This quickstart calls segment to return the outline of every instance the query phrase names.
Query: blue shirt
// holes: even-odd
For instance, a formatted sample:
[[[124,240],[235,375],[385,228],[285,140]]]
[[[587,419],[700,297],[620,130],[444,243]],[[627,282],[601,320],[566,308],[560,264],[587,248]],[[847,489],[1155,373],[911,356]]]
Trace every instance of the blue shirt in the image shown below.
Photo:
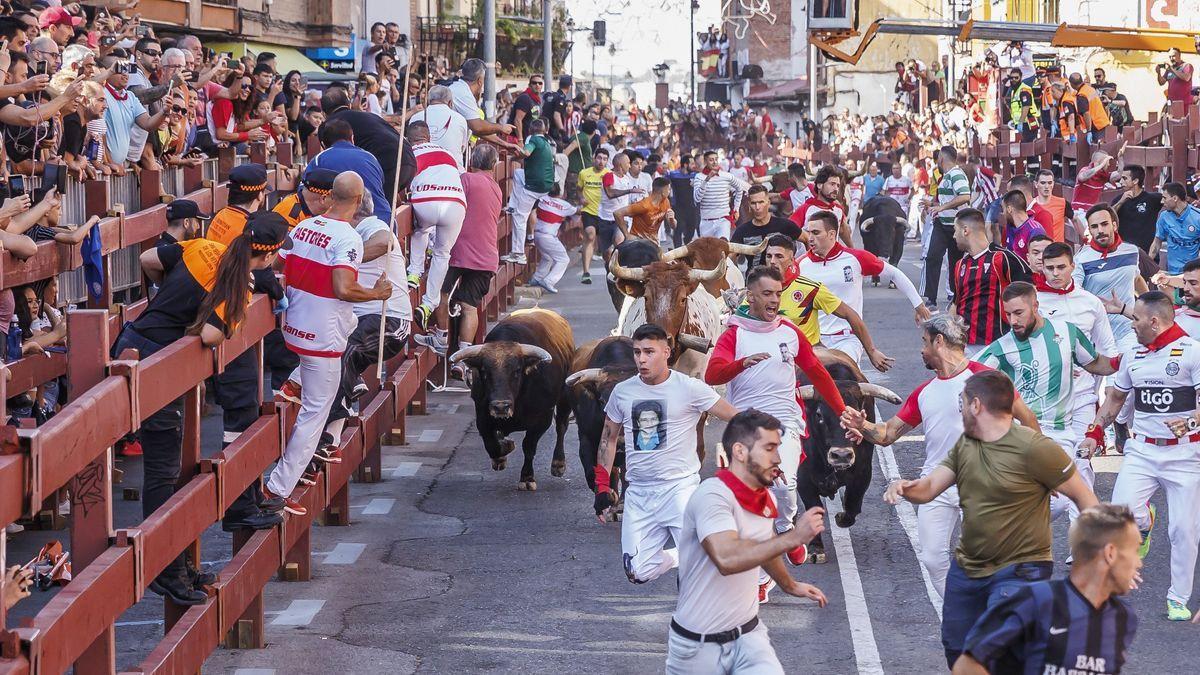
[[[1163,242],[1167,256],[1167,270],[1169,274],[1180,274],[1185,263],[1197,258],[1200,251],[1200,211],[1188,205],[1181,216],[1166,208],[1159,212],[1156,226],[1155,237]]]
[[[384,173],[377,159],[370,153],[347,141],[339,141],[320,153],[307,164],[306,171],[316,166],[340,172],[351,171],[360,175],[367,190],[372,196],[375,216],[386,222],[390,222],[389,201],[385,196],[383,185]]]
[[[873,178],[868,174],[863,176],[864,190],[863,201],[864,203],[879,194],[882,190],[886,178],[881,173]]]
[[[106,143],[110,160],[119,164],[125,161],[129,153],[131,141],[131,132],[135,125],[138,117],[147,113],[146,109],[133,93],[125,90],[124,100],[116,98],[105,86],[104,93],[106,101],[106,109],[104,113],[104,119],[106,127]]]

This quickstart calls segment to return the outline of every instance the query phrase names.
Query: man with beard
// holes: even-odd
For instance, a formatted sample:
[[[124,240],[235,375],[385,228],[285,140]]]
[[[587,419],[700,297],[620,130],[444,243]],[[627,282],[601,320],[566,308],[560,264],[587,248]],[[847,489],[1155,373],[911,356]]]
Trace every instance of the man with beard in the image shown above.
[[[1184,265],[1180,293],[1185,304],[1176,311],[1176,323],[1191,336],[1200,338],[1200,260],[1192,260]]]
[[[947,664],[952,666],[963,651],[967,634],[987,609],[1022,586],[1050,578],[1053,566],[1049,505],[1052,492],[1064,493],[1083,510],[1099,503],[1057,443],[1028,427],[1013,424],[1015,392],[1012,382],[1004,373],[988,370],[968,377],[959,400],[964,435],[951,448],[945,460],[919,480],[894,480],[885,491],[884,501],[893,505],[904,499],[915,504],[928,504],[954,485],[958,488],[962,513],[961,537],[946,580],[941,630]]]
[[[1040,313],[1036,288],[1027,282],[1017,282],[1006,288],[1002,295],[1002,306],[1011,329],[976,356],[977,361],[1001,371],[1012,380],[1018,393],[1035,413],[1043,434],[1057,442],[1068,456],[1074,458],[1077,442],[1073,427],[1076,391],[1072,365],[1079,366],[1089,373],[1107,375],[1116,372],[1117,359],[1099,355],[1091,340],[1075,325],[1064,320],[1044,318]],[[1069,507],[1067,500],[1057,495],[1052,502],[1052,515],[1056,517]],[[1072,518],[1078,511],[1071,510]]]
[[[852,245],[850,229],[846,221],[845,210],[840,201],[842,192],[843,178],[836,166],[824,165],[816,173],[812,189],[816,191],[788,216],[792,222],[803,229],[811,216],[820,211],[826,211],[834,214],[838,221],[839,237],[844,245],[848,246]]]
[[[964,209],[956,215],[953,234],[956,245],[964,254],[954,268],[951,278],[951,290],[955,299],[951,311],[960,315],[968,327],[966,342],[968,355],[991,343],[1008,329],[1001,309],[1000,294],[1014,281],[1029,279],[1033,275],[1025,260],[992,242],[982,213],[974,209]]]
[[[921,356],[925,367],[937,375],[915,388],[895,416],[884,423],[870,423],[861,411],[849,409],[842,413],[843,427],[859,433],[870,442],[880,446],[890,445],[919,425],[925,436],[925,459],[920,476],[927,476],[943,462],[964,432],[959,400],[966,383],[975,373],[991,369],[969,359],[964,353],[966,327],[957,315],[940,312],[923,322]],[[951,485],[943,492],[917,509],[918,540],[920,544],[919,558],[939,596],[944,596],[946,578],[951,562],[951,543],[953,534],[962,517],[957,488]],[[1014,415],[1024,427],[1039,430],[1037,419],[1018,396],[1014,401]]]
[[[796,473],[802,454],[801,439],[807,435],[804,410],[796,396],[796,368],[801,369],[822,397],[839,415],[846,407],[833,380],[814,352],[806,337],[796,325],[779,315],[780,300],[783,290],[782,275],[772,267],[760,266],[751,270],[746,282],[748,304],[731,316],[710,357],[704,377],[706,383],[713,386],[727,384],[726,394],[731,405],[740,410],[755,409],[772,415],[783,423],[778,449],[781,460],[781,479],[769,484],[779,506],[774,530],[781,534],[793,528],[797,512]],[[807,552],[803,545],[786,551],[786,556],[793,565],[803,564]],[[774,583],[765,571],[760,577],[759,600],[764,603]]]
[[[761,568],[788,594],[813,600],[822,608],[828,603],[820,588],[795,581],[784,567],[780,556],[823,532],[823,509],[816,507],[806,512],[796,527],[783,534],[775,534],[771,524],[777,510],[768,488],[779,475],[781,422],[768,414],[750,409],[732,418],[721,439],[731,455],[731,465],[700,485],[686,505],[680,541],[679,599],[670,626],[666,672],[673,675],[682,673],[783,672],[765,626],[760,626],[754,589]]]

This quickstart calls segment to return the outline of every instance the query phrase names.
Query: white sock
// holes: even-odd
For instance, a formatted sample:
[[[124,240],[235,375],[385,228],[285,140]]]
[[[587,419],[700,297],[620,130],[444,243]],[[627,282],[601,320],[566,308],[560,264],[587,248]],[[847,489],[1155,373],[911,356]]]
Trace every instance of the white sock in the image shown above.
[[[345,418],[339,419],[330,422],[326,427],[326,431],[331,434],[334,439],[335,444],[339,443],[345,422]]]

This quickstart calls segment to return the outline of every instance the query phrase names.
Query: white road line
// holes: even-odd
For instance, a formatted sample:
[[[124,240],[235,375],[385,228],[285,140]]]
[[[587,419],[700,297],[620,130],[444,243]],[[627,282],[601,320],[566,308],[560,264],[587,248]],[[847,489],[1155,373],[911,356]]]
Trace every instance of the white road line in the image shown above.
[[[441,412],[450,415],[456,414],[461,404],[439,404],[437,407],[439,412]]]
[[[326,601],[318,599],[302,599],[292,601],[288,607],[277,615],[271,622],[272,625],[291,626],[308,626],[322,608]]]
[[[417,440],[418,442],[429,443],[437,442],[442,436],[444,430],[438,429],[427,429],[422,431]]]
[[[398,466],[385,469],[392,478],[403,477],[407,477],[415,475],[422,466],[421,462],[411,462],[401,462]]]
[[[831,523],[830,532],[836,552],[838,569],[840,574],[857,667],[859,675],[883,675],[881,660],[875,638],[849,531]],[[824,499],[825,507],[828,513],[836,513],[833,500]]]
[[[277,670],[264,668],[240,668],[233,671],[233,675],[274,675]]]
[[[133,626],[138,626],[159,625],[163,624],[163,620],[159,619],[157,620],[143,620],[129,621],[115,622],[114,626],[120,627]]]
[[[314,555],[324,555],[323,563],[334,565],[347,565],[354,564],[366,548],[366,544],[360,543],[347,543],[343,542],[336,545],[331,551],[323,553],[314,553]]]
[[[896,443],[909,442],[923,442],[925,439],[925,435],[921,434],[911,434],[897,439]]]
[[[397,500],[393,498],[374,498],[364,505],[352,505],[351,508],[363,508],[362,515],[388,515]]]
[[[897,517],[900,521],[913,549],[918,555],[918,565],[927,590],[928,597],[940,621],[942,616],[942,600],[934,587],[928,571],[920,561],[919,555],[921,548],[919,540],[917,519],[915,510],[912,504],[902,500],[895,507]],[[893,481],[900,479],[898,464],[891,446],[877,446],[876,456],[879,461],[881,471],[889,484]]]

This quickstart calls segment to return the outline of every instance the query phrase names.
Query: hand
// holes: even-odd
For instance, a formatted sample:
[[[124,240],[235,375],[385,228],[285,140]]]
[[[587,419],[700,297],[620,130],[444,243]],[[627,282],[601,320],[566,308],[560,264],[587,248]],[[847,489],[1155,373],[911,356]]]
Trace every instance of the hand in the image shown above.
[[[608,511],[616,505],[616,500],[614,494],[609,490],[604,492],[597,492],[594,499],[594,510],[599,520],[602,524],[607,522],[606,515]]]
[[[931,318],[932,314],[928,307],[923,304],[921,304],[914,308],[915,320],[918,326],[919,326]]]
[[[1169,420],[1166,423],[1168,427],[1177,438],[1182,438],[1194,432],[1200,428],[1195,419],[1191,416],[1182,418]]]
[[[1084,438],[1076,448],[1076,454],[1078,458],[1090,459],[1095,453],[1098,445],[1095,439],[1089,438]]]
[[[822,608],[826,607],[828,600],[822,591],[817,587],[810,584],[797,582],[782,590],[792,596],[806,598],[813,600]]]
[[[888,356],[878,349],[873,349],[868,355],[873,366],[880,372],[885,372],[891,368],[895,361],[895,359]]]
[[[388,279],[386,274],[382,274],[377,280],[372,288],[375,299],[382,300],[386,300],[392,295],[393,289],[392,285]]]
[[[30,587],[32,586],[34,573],[32,569],[19,566],[12,566],[4,572],[4,594],[3,601],[5,610],[11,609],[19,601],[30,596]]]
[[[770,358],[770,355],[766,353],[758,353],[742,358],[742,365],[744,369],[748,369]]]
[[[505,135],[509,135],[513,134],[515,130],[515,126],[511,124],[500,124],[500,133]]]
[[[894,481],[889,485],[883,497],[885,502],[891,505],[897,505],[901,499],[905,497],[905,491],[916,486],[917,481],[903,479]]]
[[[258,141],[265,140],[269,136],[267,132],[260,127],[258,127],[248,130],[247,135],[248,141]]]
[[[39,92],[47,87],[49,83],[49,75],[36,75],[23,81],[20,86],[22,92],[27,94]]]
[[[820,507],[812,507],[797,517],[794,528],[783,535],[791,538],[792,547],[808,544],[825,530],[824,519],[824,509]]]
[[[840,423],[843,429],[849,431],[856,430],[860,431],[865,428],[866,422],[865,412],[851,407],[846,407],[843,411],[840,417]]]
[[[22,356],[27,356],[35,354],[44,354],[45,352],[41,345],[32,341],[27,341],[22,346]]]
[[[1107,314],[1122,314],[1124,310],[1126,303],[1117,298],[1115,291],[1112,291],[1110,297],[1100,297],[1100,298]]]
[[[51,209],[52,209],[60,205],[61,201],[61,197],[57,192],[57,187],[52,186],[46,193],[42,203],[46,204]]]

